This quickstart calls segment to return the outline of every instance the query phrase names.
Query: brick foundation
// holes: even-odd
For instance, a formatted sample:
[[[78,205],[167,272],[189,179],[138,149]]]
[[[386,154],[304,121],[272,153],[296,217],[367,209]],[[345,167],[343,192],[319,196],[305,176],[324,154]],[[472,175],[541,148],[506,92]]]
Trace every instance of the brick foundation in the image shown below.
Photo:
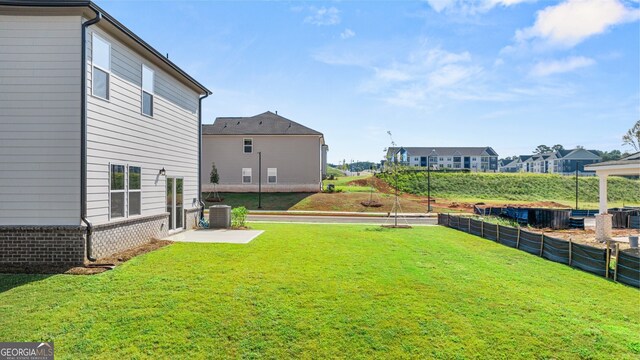
[[[85,227],[81,226],[0,226],[0,272],[45,272],[62,270],[68,268],[82,265],[85,260]],[[99,259],[149,242],[154,239],[160,239],[168,236],[169,213],[164,213],[156,215],[141,217],[93,226],[92,247],[92,256]],[[183,221],[186,230],[197,227],[200,208],[185,209]]]
[[[168,229],[169,213],[161,213],[163,214],[136,218],[94,226],[93,230],[92,245],[92,256],[96,258],[102,258],[149,242],[154,239],[160,239],[168,236]]]
[[[78,226],[0,226],[0,271],[22,272],[35,267],[67,268],[80,265],[84,262],[85,248],[84,227]]]

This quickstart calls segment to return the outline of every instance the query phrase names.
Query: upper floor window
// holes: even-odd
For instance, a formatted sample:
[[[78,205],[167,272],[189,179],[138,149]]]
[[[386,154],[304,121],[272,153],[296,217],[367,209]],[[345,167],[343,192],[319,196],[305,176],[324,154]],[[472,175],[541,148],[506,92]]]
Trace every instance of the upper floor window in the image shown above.
[[[244,138],[246,139],[243,139],[243,149],[244,153],[252,153],[253,149],[253,146],[252,139],[248,138]]]
[[[110,43],[93,33],[92,40],[92,95],[108,100],[109,98],[110,62],[111,47]]]
[[[154,79],[154,71],[142,64],[142,113],[148,116],[153,116]]]

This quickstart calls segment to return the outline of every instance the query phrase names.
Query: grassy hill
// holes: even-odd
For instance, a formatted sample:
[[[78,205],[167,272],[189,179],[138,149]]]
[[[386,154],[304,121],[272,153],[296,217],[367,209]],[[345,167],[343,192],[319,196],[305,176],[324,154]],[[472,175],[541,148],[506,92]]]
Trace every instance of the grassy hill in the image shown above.
[[[547,174],[465,173],[447,173],[431,172],[431,186],[432,196],[445,198],[467,200],[498,200],[521,201],[575,201],[575,177]],[[630,204],[640,204],[640,181],[611,176],[608,181],[608,197],[611,202]],[[398,178],[398,187],[401,191],[413,194],[426,195],[427,191],[427,172],[406,172],[400,174]],[[579,202],[598,203],[598,177],[579,177]],[[383,173],[377,176],[393,186],[395,181],[392,175]]]
[[[327,176],[329,176],[333,175],[337,177],[345,176],[344,175],[344,173],[340,170],[331,166],[327,166]]]

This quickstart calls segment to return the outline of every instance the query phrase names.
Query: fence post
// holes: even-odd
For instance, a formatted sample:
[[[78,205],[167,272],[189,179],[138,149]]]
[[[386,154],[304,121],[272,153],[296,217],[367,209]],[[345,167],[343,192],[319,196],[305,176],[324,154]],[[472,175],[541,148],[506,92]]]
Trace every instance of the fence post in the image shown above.
[[[471,218],[468,218],[468,233],[471,233],[470,229],[471,223]]]
[[[481,220],[481,237],[485,238],[484,237],[484,220]]]
[[[572,266],[572,240],[570,237],[569,242],[569,266]]]
[[[516,244],[516,248],[519,249],[520,234],[521,228],[522,227],[518,226],[517,239]]]
[[[616,242],[616,263],[614,273],[614,281],[617,281],[617,275],[619,264],[619,251],[620,253],[619,247],[619,243]]]
[[[607,241],[606,256],[605,274],[605,278],[609,279],[609,274],[610,256],[610,249],[609,244]]]
[[[498,224],[496,224],[496,242],[499,242],[500,238],[500,230],[499,232],[500,225]]]
[[[543,253],[544,241],[544,233],[542,233],[541,238],[540,255],[538,256],[542,257]]]
[[[451,214],[447,213],[447,227],[450,227],[450,215]]]

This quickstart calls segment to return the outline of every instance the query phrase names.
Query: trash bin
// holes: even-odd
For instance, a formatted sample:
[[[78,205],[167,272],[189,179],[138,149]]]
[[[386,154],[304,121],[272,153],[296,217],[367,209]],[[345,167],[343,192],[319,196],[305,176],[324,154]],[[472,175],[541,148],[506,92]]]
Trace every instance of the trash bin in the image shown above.
[[[214,205],[209,207],[209,228],[231,228],[231,206],[225,205]]]
[[[639,242],[639,236],[629,236],[629,244],[631,248],[638,248]]]

